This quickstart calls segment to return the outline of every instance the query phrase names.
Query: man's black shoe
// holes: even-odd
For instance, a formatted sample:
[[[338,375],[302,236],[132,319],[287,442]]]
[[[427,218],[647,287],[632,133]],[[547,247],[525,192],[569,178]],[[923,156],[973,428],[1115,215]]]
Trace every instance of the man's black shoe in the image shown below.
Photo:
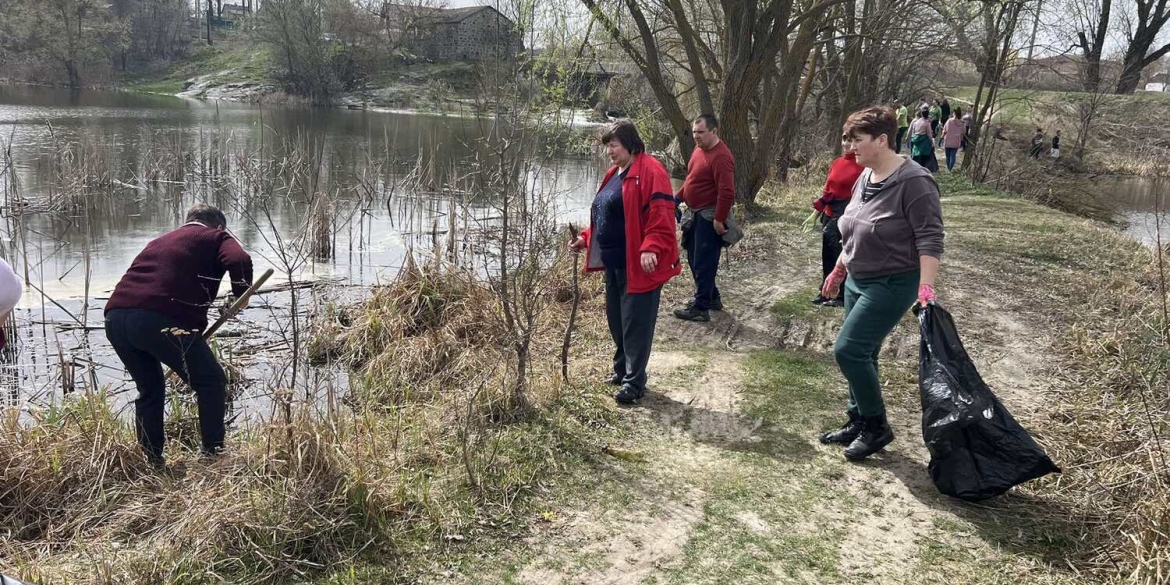
[[[841,299],[831,299],[823,302],[820,306],[829,307],[843,307],[845,302]]]
[[[864,426],[863,430],[844,452],[845,457],[852,461],[858,461],[880,451],[893,440],[894,434],[888,424],[885,414],[862,418]]]
[[[810,302],[814,305],[820,305],[830,299],[828,299],[822,295],[818,294],[816,298],[815,298]]]
[[[719,311],[723,311],[724,307],[721,299],[716,299],[711,303],[710,310]],[[689,310],[694,308],[694,300],[692,299],[685,304],[685,309]]]
[[[822,433],[819,438],[820,442],[824,444],[835,444],[850,445],[861,433],[864,427],[861,417],[851,412],[847,412],[849,420],[839,429]]]
[[[618,392],[613,395],[616,402],[627,405],[635,404],[643,397],[644,392],[637,390],[631,386],[625,384]]]
[[[697,310],[692,307],[681,309],[677,309],[673,311],[673,315],[677,318],[690,321],[702,322],[706,322],[710,321],[709,311],[705,310]]]
[[[614,374],[605,379],[606,384],[617,386],[620,386],[624,377]]]

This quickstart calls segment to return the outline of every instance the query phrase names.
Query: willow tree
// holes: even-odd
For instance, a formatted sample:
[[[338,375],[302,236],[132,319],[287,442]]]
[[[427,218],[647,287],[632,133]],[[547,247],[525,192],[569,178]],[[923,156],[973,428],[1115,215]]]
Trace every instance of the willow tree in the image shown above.
[[[783,173],[798,121],[796,107],[802,87],[801,78],[828,8],[845,0],[723,0],[701,3],[694,0],[581,0],[604,30],[608,32],[644,76],[677,140],[684,159],[695,148],[690,132],[690,118],[700,113],[715,113],[720,119],[721,135],[736,157],[736,199],[751,205],[769,175],[773,161],[780,160]]]

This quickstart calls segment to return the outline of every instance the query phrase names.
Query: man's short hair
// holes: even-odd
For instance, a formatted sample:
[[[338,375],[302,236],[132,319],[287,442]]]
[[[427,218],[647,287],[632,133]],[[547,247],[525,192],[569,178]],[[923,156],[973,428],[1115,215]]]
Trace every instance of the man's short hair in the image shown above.
[[[212,228],[226,228],[226,218],[222,211],[215,207],[204,203],[197,203],[187,210],[185,222],[198,222]]]
[[[893,149],[896,144],[896,135],[898,126],[896,117],[890,108],[879,106],[875,106],[856,111],[849,115],[843,127],[843,133],[851,137],[855,137],[859,134],[865,134],[875,139],[882,134],[887,136],[889,148]]]
[[[704,123],[706,130],[713,130],[718,128],[718,122],[716,117],[713,114],[705,113],[697,116],[692,120],[692,124],[702,121]]]
[[[630,119],[622,119],[616,121],[606,129],[600,138],[600,144],[605,145],[615,138],[619,140],[622,145],[630,154],[634,155],[645,152],[645,146],[637,131],[635,124]]]

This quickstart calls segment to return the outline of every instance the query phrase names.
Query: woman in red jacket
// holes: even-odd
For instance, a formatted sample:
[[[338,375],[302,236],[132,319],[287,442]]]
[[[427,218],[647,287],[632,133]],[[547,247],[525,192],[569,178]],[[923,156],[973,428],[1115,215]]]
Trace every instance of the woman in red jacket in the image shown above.
[[[822,260],[823,276],[822,285],[835,266],[842,249],[842,237],[837,225],[837,220],[843,213],[850,200],[854,184],[864,169],[857,162],[852,140],[846,140],[843,135],[843,155],[833,161],[821,197],[813,201],[813,206],[820,215],[823,227],[822,240]],[[820,294],[813,300],[813,304],[835,307],[844,306],[844,288],[834,299],[827,298]]]
[[[592,203],[590,226],[569,246],[575,251],[587,250],[586,272],[604,272],[606,289],[606,311],[609,328],[616,347],[610,384],[621,386],[613,398],[621,404],[635,404],[645,393],[646,373],[659,306],[661,286],[681,271],[676,232],[675,204],[669,176],[660,162],[644,152],[645,147],[632,121],[620,120],[607,129],[600,139],[613,163]]]

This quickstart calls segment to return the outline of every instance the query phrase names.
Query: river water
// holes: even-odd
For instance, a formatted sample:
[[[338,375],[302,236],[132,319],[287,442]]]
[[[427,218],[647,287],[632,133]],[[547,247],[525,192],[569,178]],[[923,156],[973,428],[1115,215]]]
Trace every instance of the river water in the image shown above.
[[[44,406],[73,388],[108,387],[120,409],[136,394],[101,332],[103,302],[137,253],[153,238],[180,225],[185,208],[200,200],[223,208],[233,233],[253,256],[256,275],[271,266],[283,275],[280,248],[304,231],[307,208],[293,196],[272,199],[262,212],[221,186],[243,171],[244,159],[258,152],[277,162],[296,144],[322,161],[314,176],[322,192],[334,194],[333,257],[309,261],[296,269],[296,281],[327,279],[338,289],[365,287],[394,277],[410,248],[424,249],[438,227],[445,229],[453,198],[441,190],[473,172],[482,126],[466,118],[334,109],[260,106],[118,92],[76,92],[46,88],[0,86],[0,145],[10,145],[16,185],[8,174],[0,177],[4,223],[0,237],[0,253],[30,285],[14,315],[16,326],[11,345],[0,356],[0,397],[23,406]],[[584,219],[604,165],[598,157],[562,155],[528,177],[555,195],[558,217],[567,221]],[[228,330],[268,331],[268,335],[225,338],[225,351],[241,357],[254,377],[279,376],[266,354],[280,334],[281,295],[273,293],[252,304]],[[63,205],[63,193],[79,189],[61,177],[86,165],[115,179],[84,205]],[[327,383],[345,387],[345,373],[313,368],[301,383],[315,385]],[[245,393],[238,405],[263,408],[267,397]],[[363,184],[379,192],[377,196],[361,199]],[[25,242],[20,243],[17,215],[24,220]],[[70,145],[72,155],[61,159],[62,145]],[[162,168],[161,180],[151,180],[152,169]]]

